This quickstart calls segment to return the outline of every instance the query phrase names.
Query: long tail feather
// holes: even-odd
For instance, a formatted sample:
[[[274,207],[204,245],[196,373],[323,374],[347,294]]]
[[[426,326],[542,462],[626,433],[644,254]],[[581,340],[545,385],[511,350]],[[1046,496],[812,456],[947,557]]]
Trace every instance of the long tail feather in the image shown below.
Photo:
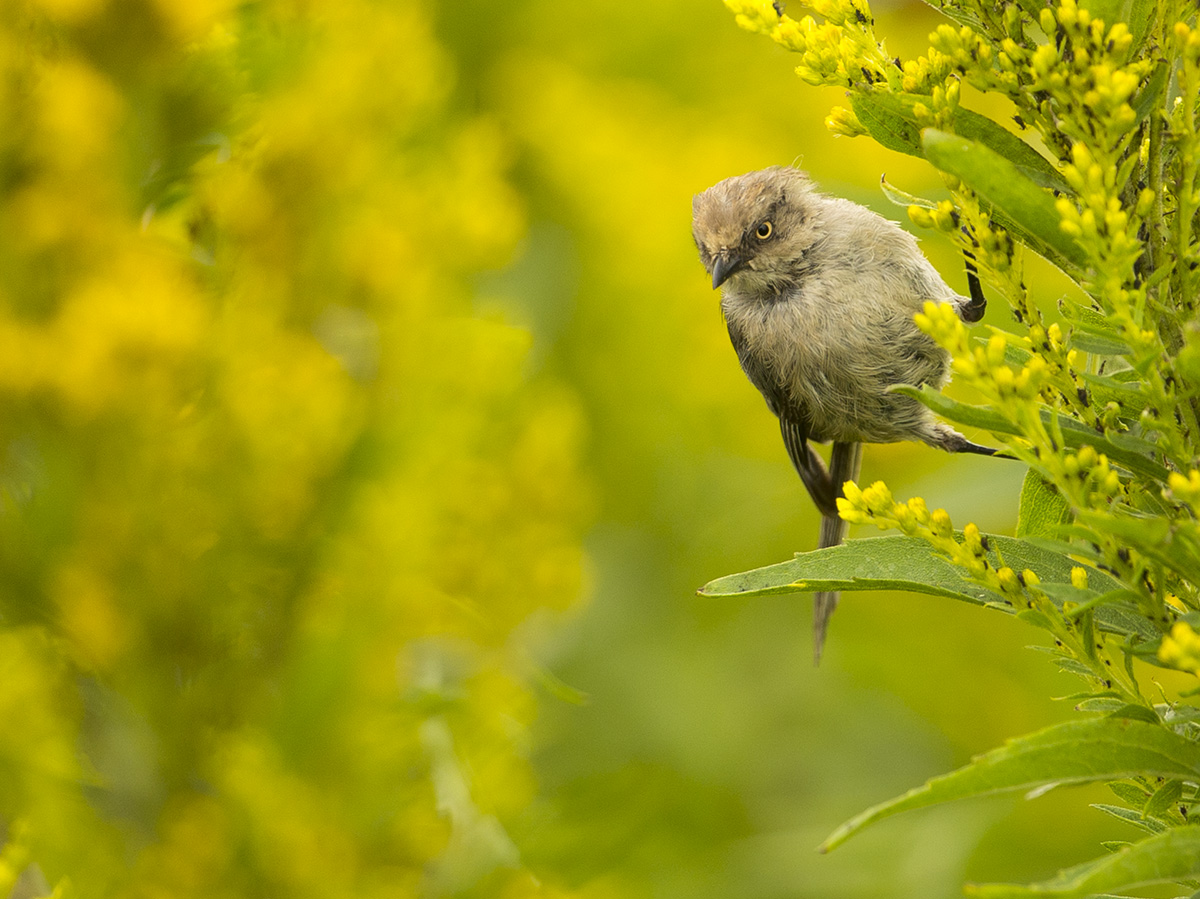
[[[830,468],[830,476],[838,496],[842,496],[842,485],[848,480],[857,480],[861,465],[862,443],[844,443],[834,442],[832,450]],[[837,591],[816,593],[814,600],[814,665],[819,665],[821,658],[829,620],[836,607],[840,595]],[[848,524],[839,517],[822,516],[819,536],[818,549],[839,545],[844,540]]]

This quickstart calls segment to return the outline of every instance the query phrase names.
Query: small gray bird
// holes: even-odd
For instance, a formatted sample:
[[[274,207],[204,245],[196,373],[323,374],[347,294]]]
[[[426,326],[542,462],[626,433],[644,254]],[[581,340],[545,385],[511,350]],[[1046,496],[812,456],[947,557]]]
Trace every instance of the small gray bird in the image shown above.
[[[788,455],[823,517],[818,547],[839,545],[847,530],[835,507],[844,482],[858,478],[862,444],[915,440],[949,451],[994,455],[996,450],[975,444],[935,418],[928,408],[908,397],[888,391],[892,385],[903,384],[941,388],[949,379],[950,355],[914,325],[914,317],[928,300],[951,304],[965,322],[978,322],[987,306],[972,265],[968,262],[971,298],[959,295],[948,286],[918,248],[914,236],[857,203],[820,194],[800,169],[773,167],[724,180],[693,198],[693,236],[714,289],[723,287],[721,308],[742,368],[778,418]],[[817,593],[814,609],[814,660],[819,664],[829,618],[836,606],[838,593]],[[809,441],[833,443],[828,471]]]

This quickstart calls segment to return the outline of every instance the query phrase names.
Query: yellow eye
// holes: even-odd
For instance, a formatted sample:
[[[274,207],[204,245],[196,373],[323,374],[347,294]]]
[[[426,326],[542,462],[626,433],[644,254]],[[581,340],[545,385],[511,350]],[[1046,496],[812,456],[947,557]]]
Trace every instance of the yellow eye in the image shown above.
[[[764,221],[756,228],[755,235],[761,240],[766,240],[773,234],[773,224],[769,221]]]

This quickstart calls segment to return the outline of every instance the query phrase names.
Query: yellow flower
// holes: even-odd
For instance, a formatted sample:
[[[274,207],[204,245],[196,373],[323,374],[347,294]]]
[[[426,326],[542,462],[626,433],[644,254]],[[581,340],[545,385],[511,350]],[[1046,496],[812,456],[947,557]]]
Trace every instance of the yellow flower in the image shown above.
[[[726,7],[735,14],[737,26],[749,31],[765,34],[770,34],[779,21],[780,16],[771,0],[724,0]]]
[[[1169,634],[1164,637],[1158,651],[1158,659],[1166,664],[1179,669],[1191,672],[1200,676],[1200,637],[1187,622],[1180,621],[1175,624]]]

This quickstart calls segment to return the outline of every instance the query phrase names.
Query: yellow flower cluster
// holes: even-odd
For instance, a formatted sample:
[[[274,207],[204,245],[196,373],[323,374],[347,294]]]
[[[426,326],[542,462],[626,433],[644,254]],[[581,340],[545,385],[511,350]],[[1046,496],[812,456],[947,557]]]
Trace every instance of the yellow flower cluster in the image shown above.
[[[1069,348],[1069,338],[1057,322],[1044,327],[1039,321],[1029,325],[1027,336],[1018,338],[1010,334],[995,332],[983,346],[972,340],[965,326],[951,308],[941,304],[927,303],[924,311],[915,317],[916,325],[953,354],[952,369],[994,403],[996,409],[1022,425],[1027,436],[1040,435],[1042,451],[1053,454],[1055,443],[1038,416],[1038,404],[1042,402],[1053,405],[1065,401],[1077,417],[1091,424],[1102,425],[1112,417],[1113,410],[1107,407],[1095,408],[1088,402],[1085,384],[1080,373],[1085,360],[1078,350]],[[1024,359],[1019,365],[1007,359],[1010,342]]]
[[[1090,508],[1101,508],[1124,495],[1124,486],[1116,470],[1112,469],[1106,455],[1097,453],[1093,447],[1084,445],[1075,453],[1065,455],[1063,459],[1063,468],[1067,479],[1077,482]]]
[[[1163,492],[1165,496],[1186,504],[1191,507],[1193,514],[1200,518],[1200,471],[1191,468],[1187,473],[1173,472],[1168,476],[1168,488]]]
[[[881,529],[897,528],[905,535],[922,539],[943,557],[963,571],[969,579],[998,595],[1000,603],[1020,614],[1030,616],[1053,635],[1057,646],[1088,668],[1095,682],[1107,689],[1117,689],[1131,700],[1138,700],[1136,685],[1125,680],[1115,669],[1102,641],[1097,643],[1089,621],[1080,622],[1076,617],[1077,604],[1068,602],[1060,609],[1041,587],[1041,581],[1036,572],[1027,568],[1019,571],[1007,565],[974,523],[968,523],[958,535],[954,530],[950,516],[943,509],[929,510],[921,497],[915,497],[905,502],[896,501],[885,484],[879,481],[864,489],[849,481],[844,487],[844,497],[838,500],[839,515],[846,521],[856,524],[874,524]],[[1087,569],[1075,566],[1070,573],[1071,586],[1080,591],[1088,590]]]
[[[861,136],[868,132],[851,109],[839,106],[835,106],[825,120],[826,128],[834,134],[849,137]]]
[[[768,36],[789,50],[802,55],[802,62],[796,69],[797,75],[809,84],[846,86],[898,81],[899,71],[873,35],[874,20],[865,0],[813,0],[803,4],[822,18],[821,23],[808,14],[797,21],[784,13],[780,5],[766,0],[725,0],[725,6],[735,13],[737,24],[744,29]]]
[[[1126,496],[1127,486],[1105,455],[1086,445],[1074,453],[1060,453],[1060,445],[1038,415],[1038,404],[1066,396],[1074,399],[1074,411],[1084,420],[1099,423],[1111,410],[1090,408],[1080,397],[1083,383],[1077,373],[1081,361],[1079,351],[1067,348],[1067,341],[1059,324],[1053,323],[1044,329],[1040,324],[1031,325],[1027,339],[1019,339],[1019,346],[1030,353],[1019,368],[1005,359],[1011,335],[994,333],[984,345],[972,344],[965,326],[949,306],[927,303],[923,314],[916,316],[917,326],[953,354],[952,368],[994,403],[996,409],[1022,424],[1022,432],[1034,443],[1033,458],[1044,466],[1051,466],[1061,478],[1061,485],[1078,508],[1104,509]]]
[[[725,0],[726,7],[735,14],[735,20],[738,26],[748,31],[761,34],[771,35],[779,24],[782,17],[781,8],[771,0]]]
[[[28,5],[0,22],[0,154],[20,177],[0,179],[0,500],[0,713],[23,726],[0,730],[0,817],[6,832],[0,866],[36,863],[50,882],[96,896],[396,896],[475,890],[514,897],[546,894],[522,867],[505,827],[534,795],[524,733],[534,711],[513,634],[535,611],[568,607],[579,595],[588,493],[579,465],[582,418],[576,399],[555,383],[528,378],[529,333],[473,314],[477,270],[504,263],[524,229],[520,203],[503,175],[509,150],[496,125],[450,105],[451,66],[423,3],[308,3],[302,17],[290,2],[122,4],[59,0]]]
[[[958,211],[953,201],[947,200],[941,200],[933,207],[914,205],[907,206],[907,213],[911,221],[919,227],[936,229],[948,233],[956,231],[960,226],[961,219]]]
[[[1135,208],[1127,209],[1121,198],[1120,175],[1115,165],[1100,163],[1087,145],[1080,142],[1071,146],[1071,162],[1062,168],[1064,177],[1075,191],[1074,197],[1060,196],[1056,202],[1062,231],[1076,238],[1094,260],[1085,281],[1090,293],[1104,299],[1127,340],[1141,355],[1157,353],[1160,348],[1157,334],[1152,330],[1142,327],[1134,313],[1135,299],[1129,285],[1134,281],[1134,268],[1145,249],[1140,236],[1145,218],[1151,212],[1156,195],[1146,187],[1139,193]]]
[[[996,401],[1018,408],[1027,404],[1018,402],[1038,398],[1050,378],[1059,370],[1056,362],[1040,354],[1031,355],[1021,368],[1015,370],[1006,360],[1006,350],[1011,336],[995,332],[983,346],[974,345],[964,324],[951,307],[945,304],[926,302],[923,313],[916,314],[915,321],[918,327],[952,353],[952,369]],[[1069,364],[1070,355],[1065,349],[1059,325],[1053,323],[1047,333],[1035,325],[1027,342],[1041,344]]]
[[[877,482],[862,490],[851,481],[844,485],[844,497],[838,500],[839,515],[852,524],[874,524],[881,529],[896,528],[906,535],[921,538],[953,563],[963,569],[971,579],[1001,595],[1008,604],[1026,607],[1046,599],[1038,588],[1040,580],[1033,571],[1026,569],[1020,572],[993,561],[987,540],[974,523],[967,523],[960,536],[955,535],[950,517],[943,508],[929,511],[922,497],[915,497],[905,502],[896,501],[884,483]]]
[[[1179,621],[1174,624],[1169,634],[1163,637],[1157,654],[1160,661],[1175,668],[1200,676],[1200,636],[1187,622]]]
[[[1078,97],[1084,106],[1116,132],[1129,127],[1136,117],[1130,103],[1146,70],[1146,63],[1126,63],[1132,40],[1128,27],[1120,21],[1108,27],[1072,0],[1061,0],[1056,9],[1042,9],[1039,22],[1045,34],[1065,37],[1067,44],[1059,46],[1052,42],[1039,46],[1031,55],[1028,62],[1034,74],[1033,88],[1050,92],[1060,97]]]
[[[925,56],[904,62],[905,78],[903,84],[906,91],[925,94],[931,92],[933,87],[945,84],[952,74],[968,77],[974,85],[987,89],[989,83],[982,73],[991,70],[994,55],[992,45],[973,29],[966,25],[956,28],[948,24],[941,24],[929,37],[930,47]]]

